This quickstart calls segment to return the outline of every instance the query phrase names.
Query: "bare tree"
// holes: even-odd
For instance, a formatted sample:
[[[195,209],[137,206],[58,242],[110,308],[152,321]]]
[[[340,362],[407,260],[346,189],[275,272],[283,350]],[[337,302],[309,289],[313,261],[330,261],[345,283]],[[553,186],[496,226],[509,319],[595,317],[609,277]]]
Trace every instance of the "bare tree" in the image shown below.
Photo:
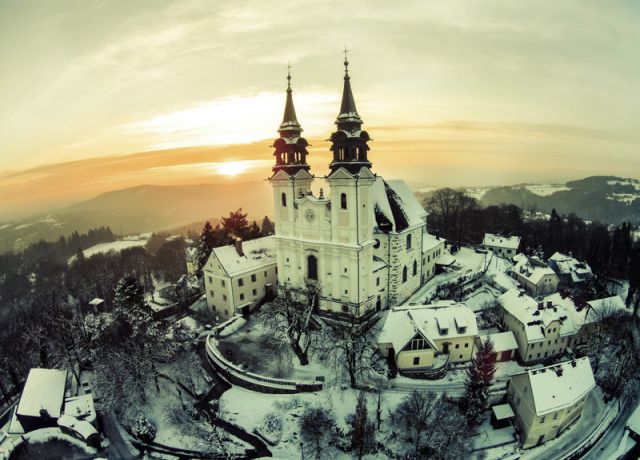
[[[309,294],[308,290],[296,291],[286,286],[280,293],[279,297],[269,304],[263,305],[259,318],[265,329],[265,334],[263,338],[268,346],[277,349],[288,345],[298,358],[301,365],[307,365],[309,361],[309,352],[314,342],[314,334],[311,319],[313,311],[313,303],[309,302]]]
[[[302,441],[306,448],[310,449],[316,459],[321,459],[323,451],[328,441],[331,429],[335,422],[332,413],[326,409],[319,407],[307,407],[300,417],[300,433]]]
[[[319,346],[320,359],[330,367],[335,370],[338,376],[348,376],[351,388],[357,388],[363,380],[374,375],[378,369],[379,354],[372,321],[360,321],[355,316],[343,320],[329,321],[323,331],[323,337]]]
[[[402,428],[413,443],[415,458],[419,458],[423,447],[426,441],[427,431],[429,427],[430,421],[437,407],[438,397],[432,392],[413,390],[409,395],[405,397],[392,414],[393,421],[396,426]]]

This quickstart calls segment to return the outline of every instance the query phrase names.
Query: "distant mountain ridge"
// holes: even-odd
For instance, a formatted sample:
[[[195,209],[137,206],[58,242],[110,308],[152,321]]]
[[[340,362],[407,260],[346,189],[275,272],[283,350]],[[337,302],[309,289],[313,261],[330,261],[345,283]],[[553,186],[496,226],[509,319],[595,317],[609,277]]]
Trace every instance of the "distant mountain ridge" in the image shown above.
[[[471,194],[477,197],[483,206],[502,204],[514,204],[525,209],[533,208],[547,213],[555,208],[559,214],[574,213],[584,219],[606,223],[617,224],[624,222],[640,224],[640,180],[613,176],[592,176],[583,179],[567,182],[564,186],[552,185],[521,185],[498,187],[483,189],[473,189]]]
[[[252,182],[224,184],[207,184],[168,186],[145,185],[104,193],[92,199],[46,214],[36,216],[18,221],[0,223],[0,253],[12,250],[20,250],[41,239],[52,241],[58,239],[60,235],[67,235],[74,231],[84,232],[91,228],[108,225],[116,234],[133,234],[177,228],[193,222],[217,218],[239,208],[243,208],[248,213],[250,218],[261,221],[262,217],[272,212],[272,196],[271,187],[266,181]]]

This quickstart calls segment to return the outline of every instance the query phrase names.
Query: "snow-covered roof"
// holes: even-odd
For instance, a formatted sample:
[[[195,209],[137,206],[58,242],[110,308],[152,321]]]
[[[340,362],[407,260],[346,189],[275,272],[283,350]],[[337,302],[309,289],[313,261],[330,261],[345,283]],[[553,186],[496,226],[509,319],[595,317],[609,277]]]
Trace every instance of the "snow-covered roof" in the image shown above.
[[[423,237],[423,242],[422,251],[427,252],[431,250],[444,243],[445,240],[437,237],[426,232],[424,232]]]
[[[33,368],[29,373],[20,400],[17,411],[17,415],[22,416],[37,417],[41,417],[41,411],[45,410],[49,417],[58,418],[61,414],[66,388],[67,371],[53,369]]]
[[[374,217],[377,223],[378,229],[383,232],[400,232],[408,228],[419,226],[424,224],[424,218],[427,214],[411,190],[403,180],[393,180],[385,181],[381,177],[377,177],[372,187],[374,202]]]
[[[600,321],[605,316],[617,312],[629,312],[623,300],[618,295],[614,296],[593,300],[587,302],[587,307],[580,310],[574,309],[572,313],[572,318],[575,324],[579,326],[586,324],[591,324]]]
[[[502,248],[515,250],[519,247],[521,238],[518,236],[511,236],[507,237],[495,234],[489,233],[485,233],[483,243],[484,246],[498,247]]]
[[[242,250],[244,255],[241,256],[236,249],[236,245],[230,245],[214,248],[210,257],[215,256],[218,260],[227,274],[231,277],[266,266],[271,265],[276,263],[275,241],[273,236],[268,236],[242,242]]]
[[[104,299],[99,298],[95,298],[89,302],[89,305],[94,306],[98,306],[104,303]]]
[[[577,332],[577,328],[572,319],[571,310],[567,308],[565,301],[557,294],[546,297],[543,301],[539,302],[517,289],[511,289],[503,294],[497,299],[499,303],[505,310],[516,318],[519,322],[523,324],[528,343],[544,340],[546,328],[554,321],[560,321],[559,335],[562,337],[573,335]]]
[[[90,437],[99,434],[95,428],[92,424],[87,421],[83,420],[78,420],[77,418],[67,415],[62,415],[57,421],[58,426],[62,428],[66,428],[73,431],[82,437],[82,439],[86,440]]]
[[[93,397],[91,394],[87,394],[68,398],[65,401],[63,414],[87,421],[92,422],[96,419],[96,415]]]
[[[563,409],[572,405],[585,396],[595,387],[595,382],[588,356],[578,359],[557,364],[542,368],[526,371],[532,393],[536,415],[540,416]]]
[[[514,257],[516,263],[512,270],[515,273],[536,285],[541,281],[544,276],[549,275],[557,276],[553,270],[541,260],[535,257],[529,257],[523,254],[518,254]]]
[[[573,282],[579,282],[584,280],[592,275],[592,271],[590,267],[586,262],[582,262],[568,255],[563,254],[559,252],[556,252],[548,259],[556,265],[559,274],[569,276],[571,277]]]
[[[450,255],[450,254],[444,253],[446,254],[442,254],[436,261],[436,264],[442,266],[450,266],[456,262],[456,258]]]
[[[466,305],[452,301],[438,301],[428,305],[394,307],[389,310],[385,323],[378,338],[378,343],[391,343],[397,354],[418,332],[430,343],[432,347],[436,348],[435,340],[459,337],[476,336],[478,332],[475,314]]]
[[[515,415],[510,405],[508,404],[502,404],[500,405],[496,405],[492,407],[492,411],[494,415],[496,420],[502,420],[514,417]]]
[[[487,340],[491,339],[493,343],[494,352],[498,353],[517,349],[518,347],[515,337],[512,331],[503,332],[497,333],[480,336],[480,341],[484,344]]]

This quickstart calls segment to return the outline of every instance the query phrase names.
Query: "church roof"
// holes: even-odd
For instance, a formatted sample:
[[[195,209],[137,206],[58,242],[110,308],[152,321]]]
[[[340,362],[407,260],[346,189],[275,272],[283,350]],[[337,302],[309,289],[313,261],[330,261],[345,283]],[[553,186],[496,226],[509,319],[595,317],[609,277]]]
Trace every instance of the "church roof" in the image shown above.
[[[427,214],[413,193],[403,180],[392,180],[386,181],[380,177],[377,177],[373,185],[374,203],[374,212],[377,225],[379,230],[385,233],[394,232],[400,232],[408,228],[422,225]]]
[[[284,113],[282,123],[281,122],[278,132],[294,131],[301,132],[302,130],[300,123],[298,122],[293,101],[291,85],[290,84],[291,78],[290,71],[287,76],[288,83],[287,86],[287,93]]]
[[[340,112],[335,123],[340,124],[347,122],[350,122],[358,124],[362,124],[362,121],[357,111],[355,101],[351,87],[350,78],[348,71],[348,62],[345,56],[344,66],[345,64],[345,71],[343,91]]]

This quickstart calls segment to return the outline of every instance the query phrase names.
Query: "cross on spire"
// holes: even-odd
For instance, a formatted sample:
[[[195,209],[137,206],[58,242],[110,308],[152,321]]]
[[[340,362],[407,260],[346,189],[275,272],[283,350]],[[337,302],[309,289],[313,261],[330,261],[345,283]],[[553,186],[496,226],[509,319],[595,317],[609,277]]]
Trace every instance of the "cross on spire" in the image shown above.
[[[291,72],[290,74],[291,66],[289,61],[287,66],[288,72],[287,76],[288,84],[288,91],[292,90],[291,89],[290,80],[291,82]]]

